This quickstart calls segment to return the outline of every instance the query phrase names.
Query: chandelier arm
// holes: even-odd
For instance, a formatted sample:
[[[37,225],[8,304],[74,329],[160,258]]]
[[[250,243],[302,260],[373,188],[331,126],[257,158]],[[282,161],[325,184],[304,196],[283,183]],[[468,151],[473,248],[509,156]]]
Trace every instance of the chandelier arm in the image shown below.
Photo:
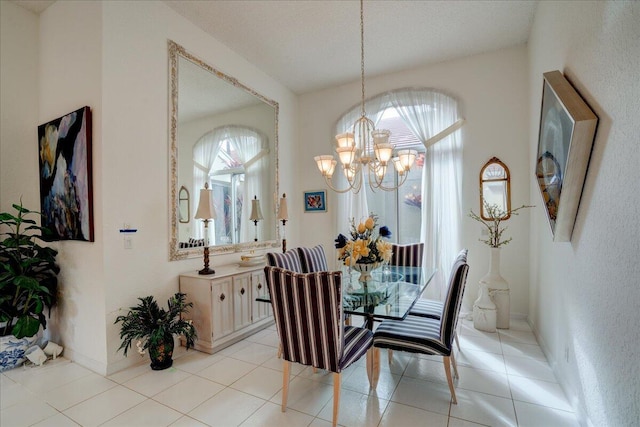
[[[341,194],[346,193],[353,190],[354,194],[358,194],[360,190],[362,185],[362,178],[354,180],[354,184],[350,184],[346,189],[338,189],[333,185],[332,180],[333,179],[326,177],[328,176],[324,176],[325,182],[333,191]]]

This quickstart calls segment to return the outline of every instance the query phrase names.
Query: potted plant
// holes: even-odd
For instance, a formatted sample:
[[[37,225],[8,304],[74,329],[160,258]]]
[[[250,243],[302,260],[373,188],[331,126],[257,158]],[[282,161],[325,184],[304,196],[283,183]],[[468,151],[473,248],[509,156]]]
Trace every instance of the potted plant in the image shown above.
[[[23,362],[25,349],[34,343],[40,327],[45,328],[47,323],[44,311],[51,308],[56,302],[59,268],[55,260],[57,253],[55,249],[39,245],[37,241],[43,238],[35,233],[40,232],[43,237],[52,233],[48,228],[39,226],[32,217],[41,215],[41,213],[24,208],[21,203],[12,205],[16,211],[15,215],[7,212],[0,213],[0,341],[0,370],[10,369]]]
[[[196,331],[191,321],[182,319],[180,315],[188,313],[188,308],[193,307],[193,302],[185,303],[186,294],[178,292],[167,301],[168,309],[160,308],[152,295],[137,299],[141,302],[136,306],[130,308],[128,314],[116,317],[115,324],[122,323],[120,332],[121,344],[118,350],[123,350],[125,357],[133,341],[137,340],[136,346],[139,354],[143,356],[148,348],[151,361],[151,369],[158,370],[169,368],[173,362],[172,357],[174,345],[174,335],[178,335],[184,338],[187,350],[193,346],[197,336]]]

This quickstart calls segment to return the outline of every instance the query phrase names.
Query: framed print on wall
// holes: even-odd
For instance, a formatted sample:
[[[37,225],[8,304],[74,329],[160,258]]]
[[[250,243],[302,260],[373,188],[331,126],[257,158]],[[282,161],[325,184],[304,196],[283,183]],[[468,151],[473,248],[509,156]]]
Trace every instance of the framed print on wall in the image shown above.
[[[46,240],[69,240],[94,241],[93,223],[92,162],[91,136],[92,134],[91,111],[89,107],[84,107],[37,127],[38,128],[40,197],[42,216],[42,225],[51,229],[54,234]]]
[[[303,199],[304,199],[304,212],[326,212],[326,190],[319,190],[317,191],[305,191]]]
[[[549,221],[554,242],[570,241],[583,187],[596,129],[598,118],[560,71],[553,71],[542,74],[544,78],[538,147],[535,169],[536,177],[543,199],[546,213]]]

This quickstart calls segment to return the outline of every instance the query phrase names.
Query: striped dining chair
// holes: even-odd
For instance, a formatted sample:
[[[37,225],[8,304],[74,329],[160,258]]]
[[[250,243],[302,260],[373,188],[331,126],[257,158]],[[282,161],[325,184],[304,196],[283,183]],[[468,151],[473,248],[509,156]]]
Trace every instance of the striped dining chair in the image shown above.
[[[333,272],[297,273],[280,268],[267,266],[264,270],[272,304],[276,326],[282,350],[283,366],[283,375],[282,412],[286,411],[291,362],[298,363],[333,372],[334,395],[333,404],[333,426],[337,425],[340,396],[341,372],[367,353],[367,370],[370,375],[378,370],[372,347],[372,332],[364,328],[345,326],[343,322],[342,295],[342,272]],[[374,384],[374,379],[370,376],[370,384]]]
[[[444,303],[441,301],[430,299],[419,299],[410,310],[409,315],[437,319],[441,319],[444,307]],[[456,327],[454,331],[454,338],[459,351],[460,350],[460,346]],[[467,251],[463,250],[458,255],[456,262],[463,257],[466,259]]]
[[[444,302],[441,319],[436,319],[417,316],[408,316],[403,320],[385,320],[379,325],[374,334],[374,347],[431,355],[439,355],[443,357],[445,372],[451,395],[452,403],[457,404],[451,371],[451,363],[457,378],[457,371],[452,346],[469,267],[466,260],[467,250],[462,250],[453,267],[446,298]]]
[[[424,253],[424,243],[418,243],[414,244],[403,245],[393,244],[391,245],[393,253],[389,265],[396,267],[396,271],[404,275],[404,281],[411,283],[418,284],[420,280],[420,275],[415,273],[415,270],[411,269],[402,270],[404,269],[401,267],[421,267]]]

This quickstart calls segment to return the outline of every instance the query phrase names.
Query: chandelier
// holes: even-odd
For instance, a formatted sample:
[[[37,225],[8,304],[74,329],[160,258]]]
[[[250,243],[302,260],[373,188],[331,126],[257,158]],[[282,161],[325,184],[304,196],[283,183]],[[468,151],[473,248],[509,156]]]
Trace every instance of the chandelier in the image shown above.
[[[383,129],[376,130],[373,121],[366,116],[365,107],[364,41],[364,25],[363,0],[360,0],[361,71],[361,116],[355,122],[350,132],[340,134],[335,137],[336,149],[335,149],[348,185],[346,189],[338,189],[333,186],[332,179],[337,163],[333,155],[322,155],[314,157],[317,166],[325,180],[326,184],[334,191],[341,193],[352,191],[357,194],[362,187],[366,174],[368,183],[372,190],[380,189],[386,191],[393,191],[402,185],[406,180],[417,154],[417,150],[409,149],[397,150],[396,156],[393,156],[394,147],[389,141],[390,131]],[[398,172],[398,182],[392,186],[385,186],[383,182],[388,168]],[[388,167],[393,163],[393,168]]]

